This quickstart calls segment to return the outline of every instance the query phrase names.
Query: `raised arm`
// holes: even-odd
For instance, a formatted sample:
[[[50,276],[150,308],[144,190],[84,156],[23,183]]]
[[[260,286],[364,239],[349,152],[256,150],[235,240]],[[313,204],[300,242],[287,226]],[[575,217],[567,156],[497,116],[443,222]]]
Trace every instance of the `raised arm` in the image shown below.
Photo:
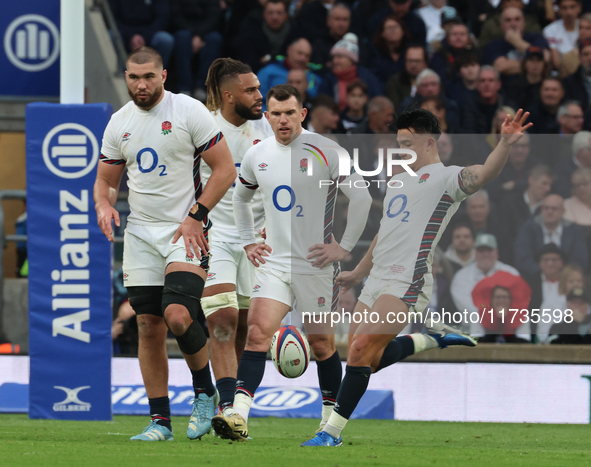
[[[532,123],[525,124],[530,112],[523,113],[523,109],[519,109],[513,120],[508,114],[501,128],[501,133],[502,137],[498,144],[488,157],[483,165],[476,165],[468,167],[462,170],[462,180],[465,188],[468,193],[474,193],[497,177],[500,173],[507,161],[510,146],[519,140],[525,131],[533,125]]]
[[[124,163],[112,164],[99,161],[93,193],[98,224],[101,230],[110,242],[114,242],[113,234],[113,230],[111,222],[114,220],[116,226],[120,226],[120,221],[119,214],[113,207],[117,199],[118,190],[125,167]]]

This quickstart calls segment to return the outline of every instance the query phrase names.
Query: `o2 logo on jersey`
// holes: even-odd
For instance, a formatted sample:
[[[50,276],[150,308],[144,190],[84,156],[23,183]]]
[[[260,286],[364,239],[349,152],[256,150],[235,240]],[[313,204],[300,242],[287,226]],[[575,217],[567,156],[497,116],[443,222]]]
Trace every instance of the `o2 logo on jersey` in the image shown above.
[[[59,31],[53,22],[43,16],[35,14],[26,14],[18,17],[11,22],[6,30],[4,37],[4,48],[7,57],[13,65],[22,70],[32,72],[42,71],[50,67],[57,59],[60,50],[59,41],[60,43]]]
[[[296,205],[296,196],[291,187],[287,185],[280,185],[274,190],[272,199],[273,203],[277,210],[284,212],[290,211],[294,206],[299,210],[296,214],[296,217],[304,217],[303,212],[302,214],[303,209],[302,205]],[[283,190],[287,192],[287,194],[282,194]],[[289,203],[286,198],[289,194]]]
[[[160,168],[159,176],[164,176],[168,175],[166,172],[166,167],[164,164],[158,165],[159,158],[155,150],[151,148],[142,148],[137,154],[136,159],[138,166],[139,171],[142,173],[149,173],[156,169],[157,166],[159,170]]]
[[[94,135],[89,129],[82,125],[74,123],[65,123],[57,126],[50,130],[45,137],[42,146],[42,154],[44,162],[49,170],[59,177],[67,179],[74,179],[82,177],[86,175],[96,167],[99,156],[99,148],[98,143]]]
[[[405,194],[401,194],[392,198],[392,199],[389,203],[387,212],[386,213],[388,218],[394,218],[402,214],[405,216],[401,220],[401,222],[408,222],[408,218],[411,212],[405,210],[407,203],[407,198]],[[394,212],[394,205],[397,200],[402,199],[402,203],[398,210]]]

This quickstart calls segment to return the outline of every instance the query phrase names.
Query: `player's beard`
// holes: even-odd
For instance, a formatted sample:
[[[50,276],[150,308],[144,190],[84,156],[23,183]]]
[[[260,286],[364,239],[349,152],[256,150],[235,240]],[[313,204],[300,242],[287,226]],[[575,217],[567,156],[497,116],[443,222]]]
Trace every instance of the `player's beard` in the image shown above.
[[[159,99],[163,92],[163,88],[164,87],[160,86],[155,89],[153,95],[148,95],[148,99],[140,100],[136,95],[140,93],[133,94],[128,86],[128,93],[137,107],[144,109],[148,109],[152,107]]]
[[[259,112],[253,111],[252,107],[248,107],[238,100],[237,99],[234,108],[236,114],[240,117],[247,120],[258,120],[262,118],[263,114],[262,110]],[[261,104],[259,101],[254,107]]]

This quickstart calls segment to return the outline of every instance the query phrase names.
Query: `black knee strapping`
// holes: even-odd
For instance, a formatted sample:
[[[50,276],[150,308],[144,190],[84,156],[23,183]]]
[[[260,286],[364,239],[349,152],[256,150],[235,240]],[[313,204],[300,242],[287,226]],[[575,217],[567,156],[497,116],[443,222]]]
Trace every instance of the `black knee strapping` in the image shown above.
[[[196,353],[204,347],[207,341],[205,334],[202,327],[197,320],[193,320],[193,321],[184,334],[180,336],[175,336],[180,349],[185,355],[192,355]]]
[[[180,336],[175,336],[180,349],[185,355],[193,355],[203,348],[207,342],[207,338],[201,325],[198,321],[199,313],[201,308],[200,301],[204,286],[204,280],[198,275],[194,273],[183,271],[176,271],[166,275],[164,288],[162,298],[162,314],[169,305],[176,304],[184,306],[188,311],[193,321],[184,334]]]
[[[195,321],[197,320],[200,308],[200,299],[202,295],[205,283],[203,279],[197,274],[185,271],[176,271],[166,275],[162,299],[162,314],[170,304],[178,304],[187,308],[192,319]]]
[[[134,286],[132,287],[127,287],[129,301],[131,306],[137,315],[146,314],[162,317],[163,314],[161,306],[163,293],[163,286]]]

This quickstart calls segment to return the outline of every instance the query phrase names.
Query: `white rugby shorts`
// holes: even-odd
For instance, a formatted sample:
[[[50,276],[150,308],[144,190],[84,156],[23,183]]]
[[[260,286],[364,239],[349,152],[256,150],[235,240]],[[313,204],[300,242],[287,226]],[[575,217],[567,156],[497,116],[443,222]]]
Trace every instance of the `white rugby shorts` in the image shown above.
[[[213,240],[210,245],[210,260],[209,271],[206,282],[205,287],[221,284],[232,284],[236,286],[236,291],[237,295],[250,298],[254,283],[255,266],[249,261],[245,251],[241,244],[237,243],[230,243]]]
[[[195,254],[194,259],[186,256],[185,244],[181,236],[175,244],[171,243],[180,224],[174,224],[158,226],[137,225],[128,222],[125,231],[124,237],[123,260],[124,286],[163,286],[166,266],[173,262],[177,262],[197,265],[207,270],[210,256],[203,256],[200,261]]]
[[[269,298],[285,304],[291,307],[295,304],[295,308],[298,312],[317,313],[336,311],[339,297],[339,288],[334,283],[335,272],[331,270],[314,275],[306,274],[298,274],[280,271],[262,265],[255,269],[255,279],[252,291],[251,298]]]
[[[390,295],[399,298],[405,302],[410,308],[413,307],[415,312],[422,313],[429,303],[432,290],[432,275],[425,275],[425,283],[417,297],[416,302],[405,297],[410,288],[410,284],[397,281],[390,279],[384,279],[375,277],[370,274],[364,285],[358,300],[367,306],[370,310],[378,298],[383,295]]]

